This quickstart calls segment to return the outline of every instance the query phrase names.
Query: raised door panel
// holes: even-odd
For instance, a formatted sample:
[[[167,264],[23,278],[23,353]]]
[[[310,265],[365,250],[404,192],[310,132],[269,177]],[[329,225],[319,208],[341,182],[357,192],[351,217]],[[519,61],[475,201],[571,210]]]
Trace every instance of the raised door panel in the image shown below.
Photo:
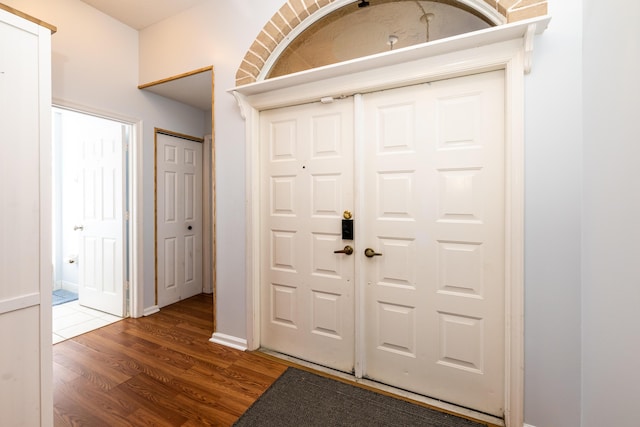
[[[203,231],[202,200],[202,190],[203,158],[202,143],[170,135],[158,133],[157,138],[157,257],[158,305],[162,307],[202,292],[202,235]]]
[[[353,334],[354,330],[353,257],[333,253],[349,243],[341,239],[342,211],[352,209],[353,203],[353,108],[351,100],[343,100],[330,105],[312,104],[268,111],[261,113],[262,214],[263,220],[262,228],[263,244],[261,301],[262,321],[261,341],[263,346],[290,355],[345,371],[352,371],[354,364]]]
[[[82,204],[79,255],[79,303],[88,307],[122,317],[124,313],[124,237],[125,184],[124,171],[124,145],[122,124],[112,121],[87,115],[78,115],[74,120],[73,131],[65,134],[65,138],[75,138],[75,146],[81,150],[80,163],[81,198]]]
[[[180,154],[179,139],[158,133],[157,164],[157,185],[157,233],[158,303],[160,307],[170,304],[179,300],[179,284],[184,274],[184,268],[180,261],[184,252],[183,241],[180,234],[184,215],[181,211],[180,194],[181,189],[179,159]]]
[[[180,298],[187,298],[202,292],[202,157],[202,143],[188,141],[187,146],[183,147],[183,191],[180,200],[183,206],[185,228],[184,233],[184,252],[183,257],[184,263],[183,290]]]
[[[493,72],[376,93],[364,96],[365,120],[369,124],[365,140],[373,145],[367,152],[364,181],[373,184],[365,190],[365,205],[375,207],[365,221],[365,243],[383,255],[365,260],[363,271],[366,276],[365,339],[365,375],[378,381],[499,416],[503,415],[504,353],[504,194],[503,72]]]

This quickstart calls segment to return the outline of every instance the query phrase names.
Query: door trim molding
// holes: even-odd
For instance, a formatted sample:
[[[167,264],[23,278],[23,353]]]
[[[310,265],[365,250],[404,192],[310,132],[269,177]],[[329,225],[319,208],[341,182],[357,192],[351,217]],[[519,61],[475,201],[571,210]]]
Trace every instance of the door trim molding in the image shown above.
[[[129,303],[125,308],[129,316],[135,318],[142,317],[144,313],[144,274],[143,261],[144,257],[143,220],[143,187],[142,144],[143,121],[139,119],[79,104],[59,98],[52,98],[52,106],[63,109],[96,116],[130,125],[132,129],[128,150],[129,155],[126,167],[129,171],[129,179],[127,184],[129,213],[129,232],[126,238],[128,248],[126,257],[129,265]]]
[[[505,281],[505,409],[504,413],[506,426],[522,426],[524,417],[524,135],[524,75],[530,62],[532,34],[544,31],[550,18],[544,17],[510,25],[502,26],[440,41],[433,42],[255,83],[235,88],[230,91],[236,98],[245,121],[246,141],[246,298],[247,346],[251,351],[260,347],[260,192],[259,123],[261,110],[299,104],[329,97],[338,97],[370,92],[502,69],[505,74]]]

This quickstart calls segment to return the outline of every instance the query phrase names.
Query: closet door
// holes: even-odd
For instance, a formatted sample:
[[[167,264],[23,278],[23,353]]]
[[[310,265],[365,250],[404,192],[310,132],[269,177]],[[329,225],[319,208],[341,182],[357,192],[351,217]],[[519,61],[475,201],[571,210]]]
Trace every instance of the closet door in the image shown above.
[[[504,398],[504,119],[503,71],[497,71],[364,95],[365,138],[364,181],[364,231],[360,247],[372,249],[361,267],[365,297],[364,328],[365,332],[364,375],[371,379],[428,396],[499,416],[503,416]]]
[[[260,118],[261,164],[261,254],[261,343],[263,347],[346,372],[354,370],[354,254],[336,252],[354,244],[349,240],[342,240],[341,221],[345,210],[353,211],[353,99],[342,99],[329,104],[318,103],[284,108],[262,112]]]
[[[168,134],[157,133],[157,171],[157,260],[158,306],[163,307],[198,294],[202,292],[203,234],[202,178],[203,174],[203,143]]]
[[[0,353],[0,424],[8,426],[27,426],[52,425],[51,366],[51,302],[52,280],[51,241],[51,135],[50,30],[0,9],[0,127],[2,134],[0,141],[0,198],[2,205],[0,212],[0,340],[3,349]]]

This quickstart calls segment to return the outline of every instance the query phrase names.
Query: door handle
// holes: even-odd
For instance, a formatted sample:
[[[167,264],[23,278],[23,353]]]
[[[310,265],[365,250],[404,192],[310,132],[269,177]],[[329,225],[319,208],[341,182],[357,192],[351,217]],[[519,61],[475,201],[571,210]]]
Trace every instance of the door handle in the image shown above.
[[[73,228],[74,231],[81,230],[79,231],[83,231],[84,228],[83,225],[75,225]]]
[[[354,251],[352,247],[348,245],[343,248],[345,249],[334,251],[334,253],[338,254],[337,253],[349,255],[353,254]]]
[[[377,253],[371,248],[366,248],[364,252],[365,256],[371,258],[375,256],[382,256],[382,254],[381,253]]]

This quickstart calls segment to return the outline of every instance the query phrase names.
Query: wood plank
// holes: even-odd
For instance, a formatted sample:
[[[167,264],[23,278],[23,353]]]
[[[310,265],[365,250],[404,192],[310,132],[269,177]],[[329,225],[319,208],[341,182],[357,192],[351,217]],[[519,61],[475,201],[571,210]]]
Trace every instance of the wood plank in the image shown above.
[[[175,407],[174,403],[177,393],[176,391],[170,388],[148,376],[142,374],[119,386],[119,392],[123,393],[135,405],[145,409],[154,413],[161,418],[176,426],[183,424],[188,418],[184,417]]]
[[[106,424],[116,426],[116,425],[127,426],[128,424],[126,417],[137,408],[124,393],[119,393],[118,388],[111,389],[107,394],[103,389],[97,387],[85,378],[81,377],[65,386],[69,393],[74,393],[74,401],[90,411],[96,417],[100,419]]]
[[[132,427],[172,427],[176,425],[186,425],[185,423],[175,424],[163,418],[157,413],[154,411],[148,410],[147,408],[141,407],[128,417]]]
[[[119,384],[128,380],[132,377],[118,369],[114,369],[109,363],[104,363],[104,359],[100,357],[95,357],[97,352],[80,345],[73,341],[69,340],[56,345],[53,358],[54,362],[65,367],[70,370],[87,379],[97,386],[105,390],[109,390]]]
[[[212,317],[213,303],[211,295],[200,295],[164,308],[154,315],[138,319],[127,319],[54,345],[54,426],[61,427],[81,425],[180,426],[231,425],[278,377],[286,368],[284,364],[209,342],[213,326]]]
[[[18,10],[2,3],[0,3],[0,9],[4,10],[15,15],[37,24],[50,30],[53,35],[57,30],[56,26],[50,24]]]
[[[194,70],[173,76],[159,80],[139,85],[137,89],[142,89],[172,81],[177,80],[181,78],[187,77],[201,73],[211,71],[213,71],[213,66],[208,66]]]
[[[212,296],[199,295],[162,309],[154,315],[138,319],[127,319],[54,345],[54,427],[94,426],[231,426],[289,366],[300,366],[256,352],[243,352],[208,342],[212,332]]]
[[[108,426],[109,424],[94,414],[90,404],[83,399],[84,391],[78,394],[78,389],[71,387],[67,384],[54,387],[54,426]]]

